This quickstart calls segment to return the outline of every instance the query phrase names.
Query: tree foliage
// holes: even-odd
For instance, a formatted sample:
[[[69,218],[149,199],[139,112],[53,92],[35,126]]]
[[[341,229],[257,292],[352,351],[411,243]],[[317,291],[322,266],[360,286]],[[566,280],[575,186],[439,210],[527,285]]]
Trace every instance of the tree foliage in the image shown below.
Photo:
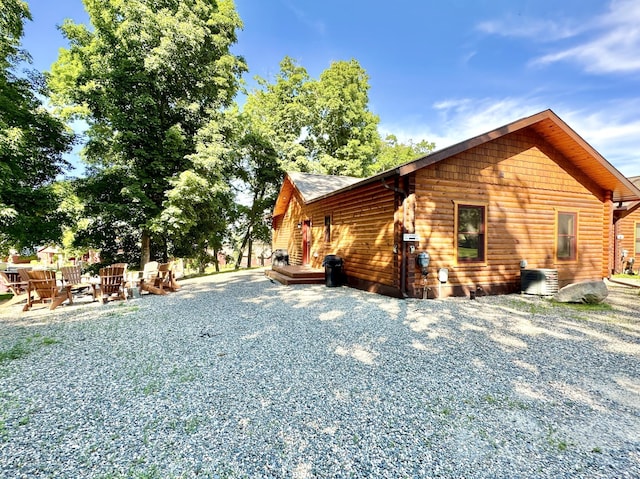
[[[243,110],[247,122],[251,123],[251,130],[265,138],[269,138],[278,156],[281,167],[286,170],[309,172],[317,168],[305,142],[308,136],[309,127],[314,120],[314,98],[313,83],[306,70],[289,57],[285,57],[280,64],[280,70],[272,84],[260,77],[256,78],[260,88],[252,91],[247,97]]]
[[[416,143],[412,140],[405,144],[400,142],[395,135],[390,134],[385,137],[380,152],[373,162],[369,165],[367,170],[369,175],[379,173],[411,161],[431,153],[435,148],[435,143],[422,140]]]
[[[318,80],[311,79],[305,69],[287,56],[280,64],[280,71],[273,83],[258,77],[259,89],[250,92],[243,111],[251,117],[256,130],[271,138],[283,169],[297,171],[358,176],[365,176],[369,166],[374,160],[381,146],[377,127],[379,120],[368,108],[368,75],[356,60],[333,62],[320,76]]]
[[[46,242],[53,242],[59,240],[64,219],[58,208],[59,198],[54,187],[55,178],[71,166],[63,158],[63,154],[69,150],[73,141],[73,136],[66,128],[63,122],[52,115],[44,106],[38,96],[47,93],[37,72],[31,72],[27,78],[17,76],[14,72],[19,63],[30,60],[29,54],[20,48],[24,22],[31,19],[27,3],[20,0],[2,0],[2,10],[0,17],[0,251],[5,252],[11,247],[17,248],[34,246]]]
[[[235,222],[237,209],[230,181],[233,176],[233,167],[230,163],[232,153],[230,136],[234,134],[225,114],[219,114],[198,132],[195,153],[190,156],[192,167],[171,180],[171,188],[168,192],[160,220],[156,226],[156,231],[169,234],[172,253],[177,256],[187,256],[195,259],[200,271],[204,271],[206,264],[212,261],[217,263],[217,254],[231,238],[229,226]],[[213,252],[212,258],[209,252]]]
[[[319,81],[315,83],[315,117],[309,128],[312,146],[311,153],[317,160],[323,172],[330,174],[356,176],[365,176],[368,168],[378,153],[380,146],[380,140],[377,128],[379,118],[368,109],[368,75],[356,60],[334,62],[321,75]]]
[[[242,110],[233,104],[246,63],[229,51],[242,25],[231,0],[83,0],[90,19],[90,26],[66,21],[60,29],[69,43],[45,78],[17,79],[10,69],[29,55],[19,49],[23,23],[30,15],[24,0],[1,0],[3,7],[1,16],[0,136],[0,243],[11,236],[16,244],[26,244],[28,238],[59,240],[66,217],[76,218],[75,225],[66,231],[64,245],[100,249],[104,262],[166,261],[168,255],[195,257],[202,269],[225,244],[234,243],[239,256],[258,239],[269,243],[270,230],[264,219],[274,205],[285,170],[358,176],[371,175],[430,152],[434,145],[426,142],[403,144],[391,135],[382,143],[377,130],[379,118],[369,110],[369,76],[356,60],[334,62],[315,80],[290,57],[285,57],[273,82],[257,77],[258,87],[248,94]],[[70,146],[72,137],[61,122],[44,110],[36,94],[49,95],[64,119],[84,119],[88,125],[82,157],[88,166],[86,178],[54,185],[53,181],[68,165],[60,157]]]
[[[241,186],[241,197],[246,198],[239,206],[239,220],[237,228],[242,238],[239,245],[236,267],[240,265],[245,248],[248,247],[249,266],[251,260],[253,243],[255,239],[270,243],[270,229],[264,219],[270,212],[275,202],[284,173],[275,148],[270,137],[253,124],[252,117],[246,114],[238,116],[236,131],[237,135],[235,145],[235,164],[236,178]]]
[[[172,187],[172,181],[192,166],[190,156],[196,151],[195,140],[198,131],[205,125],[212,113],[229,105],[236,94],[240,75],[246,68],[243,60],[229,52],[241,23],[231,0],[83,0],[93,28],[66,21],[61,29],[71,46],[62,50],[52,69],[50,80],[54,101],[69,118],[84,118],[89,123],[84,158],[91,167],[89,175],[110,177],[114,171],[124,174],[105,201],[105,210],[122,201],[135,204],[138,214],[117,218],[140,232],[143,263],[149,259],[146,241],[161,213],[166,191]]]

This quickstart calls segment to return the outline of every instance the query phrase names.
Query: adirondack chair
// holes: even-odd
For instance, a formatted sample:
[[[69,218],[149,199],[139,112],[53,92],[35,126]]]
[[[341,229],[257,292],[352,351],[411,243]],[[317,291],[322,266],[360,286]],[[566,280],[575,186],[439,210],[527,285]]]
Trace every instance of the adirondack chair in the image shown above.
[[[27,295],[27,303],[22,311],[28,311],[34,302],[42,303],[51,302],[49,309],[52,310],[56,308],[67,299],[71,305],[73,302],[70,285],[64,286],[59,286],[56,279],[56,275],[55,271],[45,270],[26,271],[29,279]],[[33,299],[31,293],[34,292],[38,295],[38,299]]]
[[[141,295],[143,291],[147,291],[148,293],[161,295],[165,295],[168,293],[162,287],[162,283],[159,279],[159,265],[157,261],[153,261],[145,264],[142,277],[139,284],[139,292]]]
[[[7,288],[9,292],[13,293],[13,297],[6,302],[2,304],[2,307],[7,307],[23,301],[27,300],[28,281],[24,281],[20,280],[16,281],[12,281],[6,273],[0,270],[0,282],[4,284]]]
[[[19,275],[20,281],[27,283],[28,283],[30,278],[29,279],[28,271],[30,271],[30,269],[22,268],[20,268],[17,270]]]
[[[112,299],[119,300],[117,299],[127,300],[124,285],[124,275],[125,267],[119,266],[110,266],[99,269],[100,285],[99,286],[102,304]]]
[[[63,284],[72,286],[71,287],[72,294],[78,295],[83,292],[85,293],[90,289],[94,300],[96,296],[95,286],[82,278],[82,272],[80,266],[69,266],[60,268],[63,280]]]
[[[158,266],[158,286],[165,290],[172,291],[176,291],[180,289],[180,285],[176,281],[172,263],[163,263]]]

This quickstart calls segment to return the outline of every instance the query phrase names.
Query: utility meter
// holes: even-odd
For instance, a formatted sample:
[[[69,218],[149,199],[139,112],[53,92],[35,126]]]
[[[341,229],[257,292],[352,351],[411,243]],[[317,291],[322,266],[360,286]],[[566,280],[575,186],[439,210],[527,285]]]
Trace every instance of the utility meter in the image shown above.
[[[428,268],[430,261],[430,257],[428,253],[426,252],[422,252],[418,254],[416,259],[418,267],[420,268],[423,275],[427,275],[428,273]]]

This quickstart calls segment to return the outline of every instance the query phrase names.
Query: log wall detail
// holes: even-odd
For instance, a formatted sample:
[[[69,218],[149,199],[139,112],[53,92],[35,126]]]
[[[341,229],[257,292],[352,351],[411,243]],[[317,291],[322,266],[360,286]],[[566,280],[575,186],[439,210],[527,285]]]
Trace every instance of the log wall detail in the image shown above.
[[[415,192],[418,199],[417,217],[418,231],[421,240],[417,250],[430,252],[432,272],[426,280],[432,295],[462,293],[479,289],[486,292],[517,291],[519,287],[521,260],[526,260],[529,268],[558,268],[560,285],[582,280],[602,278],[608,268],[603,262],[604,237],[607,231],[608,211],[612,207],[603,202],[565,170],[565,160],[551,148],[543,144],[535,134],[519,132],[484,144],[431,166],[417,171]],[[482,264],[456,264],[455,260],[454,201],[487,203],[486,233],[488,237],[487,261]],[[556,219],[558,211],[576,213],[578,217],[578,253],[575,261],[560,261],[556,259]],[[437,273],[439,268],[448,268],[449,280],[444,289],[438,288]],[[420,280],[413,285],[417,296],[422,287]]]

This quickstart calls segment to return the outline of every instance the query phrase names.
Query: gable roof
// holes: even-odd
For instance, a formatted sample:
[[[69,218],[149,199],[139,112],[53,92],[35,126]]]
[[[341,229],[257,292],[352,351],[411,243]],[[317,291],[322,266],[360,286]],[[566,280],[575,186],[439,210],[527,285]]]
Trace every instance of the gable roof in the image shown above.
[[[305,202],[310,202],[315,199],[356,183],[362,181],[362,178],[358,178],[346,176],[322,175],[296,172],[287,173],[300,193]]]
[[[304,202],[308,203],[320,198],[324,197],[362,181],[362,178],[358,178],[345,176],[327,175],[314,174],[297,172],[287,172],[273,212],[274,217],[284,213],[293,193],[294,189],[298,191]]]
[[[611,191],[613,202],[640,201],[640,185],[636,186],[572,129],[551,110],[548,109],[534,115],[526,117],[477,136],[421,157],[402,165],[313,199],[316,200],[366,184],[397,176],[405,176],[419,169],[439,162],[475,147],[517,131],[530,128],[552,147],[566,158],[574,167],[575,171],[592,191]]]
[[[640,200],[640,190],[552,111],[548,109],[534,115],[513,122],[488,132],[413,161],[398,168],[398,172],[402,176],[487,142],[526,128],[531,128],[542,138],[572,163],[577,170],[585,174],[589,180],[595,186],[603,191],[611,191],[615,202],[634,200]]]

